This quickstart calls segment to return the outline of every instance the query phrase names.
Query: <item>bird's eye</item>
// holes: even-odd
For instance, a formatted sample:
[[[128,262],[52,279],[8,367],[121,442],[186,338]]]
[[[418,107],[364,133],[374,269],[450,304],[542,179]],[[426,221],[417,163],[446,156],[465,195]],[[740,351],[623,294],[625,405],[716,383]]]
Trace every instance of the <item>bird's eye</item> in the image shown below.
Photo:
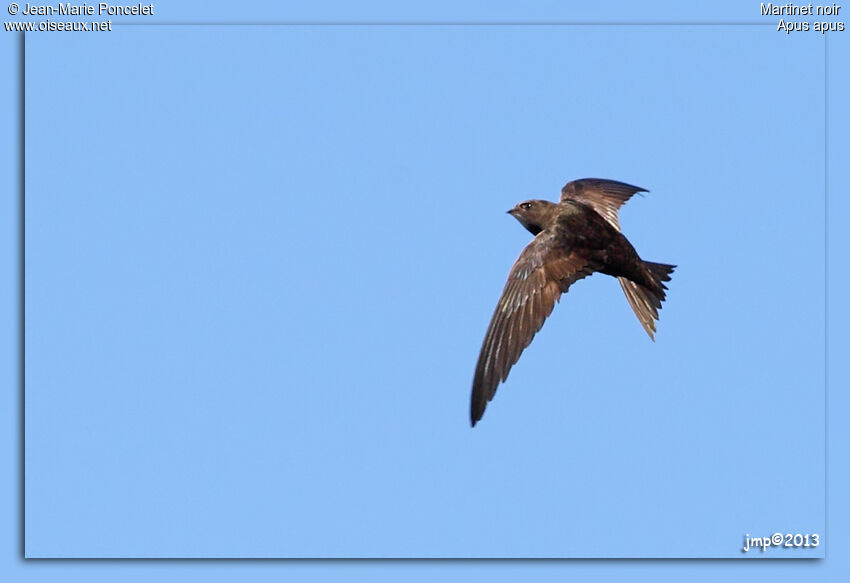
[[[527,203],[523,203],[520,205],[522,209],[527,210],[528,210],[533,206],[532,203],[526,202]]]

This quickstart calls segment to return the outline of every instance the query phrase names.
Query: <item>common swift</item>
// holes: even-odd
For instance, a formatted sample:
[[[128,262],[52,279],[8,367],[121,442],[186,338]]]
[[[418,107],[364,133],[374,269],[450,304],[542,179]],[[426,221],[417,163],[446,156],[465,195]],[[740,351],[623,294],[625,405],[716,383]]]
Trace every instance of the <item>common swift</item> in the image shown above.
[[[512,267],[484,339],[474,376],[471,399],[471,422],[473,427],[480,420],[489,401],[493,399],[498,384],[506,380],[510,370],[553,310],[555,304],[573,283],[596,272],[617,277],[629,303],[641,324],[653,341],[658,311],[666,296],[666,282],[676,266],[643,261],[620,230],[617,210],[637,192],[648,192],[642,188],[612,180],[587,178],[570,182],[563,186],[559,203],[542,200],[528,200],[507,211],[535,236],[525,248]]]

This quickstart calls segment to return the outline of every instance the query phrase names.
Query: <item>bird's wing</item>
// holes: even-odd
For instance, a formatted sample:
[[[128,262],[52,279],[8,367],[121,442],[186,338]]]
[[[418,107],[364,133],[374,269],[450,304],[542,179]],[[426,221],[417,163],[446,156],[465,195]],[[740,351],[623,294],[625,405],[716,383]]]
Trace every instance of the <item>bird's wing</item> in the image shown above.
[[[570,199],[581,202],[590,206],[603,217],[619,231],[618,212],[619,208],[637,192],[647,192],[646,189],[613,180],[590,178],[586,178],[569,182],[562,188],[560,202]]]
[[[562,293],[566,292],[572,283],[592,273],[598,266],[564,248],[557,245],[556,234],[546,231],[536,237],[523,251],[513,266],[485,336],[474,376],[471,400],[471,419],[473,427],[482,416],[488,402],[493,398],[498,384],[506,379],[511,368],[540,329]]]

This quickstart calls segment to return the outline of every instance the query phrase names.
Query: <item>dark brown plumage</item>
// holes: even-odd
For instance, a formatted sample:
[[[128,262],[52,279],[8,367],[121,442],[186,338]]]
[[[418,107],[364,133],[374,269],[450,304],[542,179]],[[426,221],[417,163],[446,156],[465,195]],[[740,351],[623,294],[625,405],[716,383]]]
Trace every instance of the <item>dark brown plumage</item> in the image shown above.
[[[511,368],[539,330],[561,296],[576,281],[597,272],[617,277],[633,310],[653,341],[658,312],[665,297],[666,282],[676,266],[643,261],[620,230],[617,211],[635,192],[646,192],[642,188],[611,180],[587,178],[570,182],[562,189],[559,203],[541,200],[524,201],[508,212],[535,236],[522,252],[512,268],[484,339],[473,382],[471,405],[472,427],[482,417],[487,404],[493,398],[498,384],[506,379]]]

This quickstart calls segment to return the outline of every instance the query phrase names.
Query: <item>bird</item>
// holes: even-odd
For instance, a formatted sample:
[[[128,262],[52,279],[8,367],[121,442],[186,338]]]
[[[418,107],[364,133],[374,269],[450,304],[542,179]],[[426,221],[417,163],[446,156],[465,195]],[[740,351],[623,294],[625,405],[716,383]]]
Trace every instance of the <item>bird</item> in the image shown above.
[[[649,192],[643,188],[610,179],[586,178],[568,182],[562,189],[559,203],[543,200],[525,200],[507,212],[535,236],[513,264],[485,335],[473,378],[470,413],[472,428],[481,419],[488,403],[493,399],[498,385],[506,380],[512,367],[540,329],[562,295],[577,281],[597,272],[617,278],[632,309],[651,340],[655,340],[656,322],[667,288],[664,282],[670,281],[675,265],[643,261],[620,229],[618,211],[635,193]]]

